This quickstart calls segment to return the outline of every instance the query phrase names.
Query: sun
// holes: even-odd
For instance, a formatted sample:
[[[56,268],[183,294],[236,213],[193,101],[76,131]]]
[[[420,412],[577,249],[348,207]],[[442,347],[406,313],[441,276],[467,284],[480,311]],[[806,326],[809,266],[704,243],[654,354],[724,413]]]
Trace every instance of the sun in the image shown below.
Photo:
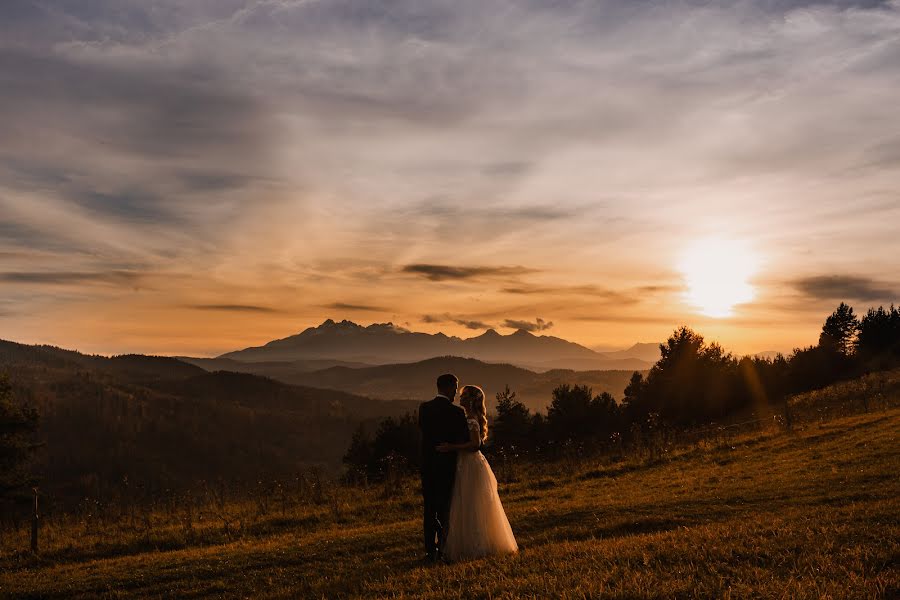
[[[741,241],[720,237],[709,237],[696,240],[687,247],[681,256],[678,267],[685,279],[687,290],[684,299],[702,314],[714,318],[724,318],[731,315],[735,306],[751,301],[756,293],[750,280],[757,270],[759,261],[749,244]]]

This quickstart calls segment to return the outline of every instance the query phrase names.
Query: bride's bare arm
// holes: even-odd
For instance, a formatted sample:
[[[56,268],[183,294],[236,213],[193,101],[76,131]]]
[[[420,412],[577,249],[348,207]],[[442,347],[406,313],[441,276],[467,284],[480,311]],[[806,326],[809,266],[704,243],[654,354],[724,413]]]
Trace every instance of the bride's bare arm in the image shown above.
[[[479,432],[477,429],[469,428],[469,441],[462,443],[453,444],[449,443],[443,443],[436,446],[436,450],[440,452],[465,451],[474,451],[479,449],[481,442]]]

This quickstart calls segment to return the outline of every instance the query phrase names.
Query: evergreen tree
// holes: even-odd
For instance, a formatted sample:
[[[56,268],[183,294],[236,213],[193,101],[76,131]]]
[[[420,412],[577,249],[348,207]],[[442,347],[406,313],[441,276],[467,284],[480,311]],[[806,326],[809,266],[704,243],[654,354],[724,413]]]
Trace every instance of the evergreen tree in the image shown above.
[[[837,309],[825,320],[819,340],[819,346],[837,351],[846,356],[852,354],[856,337],[859,327],[859,322],[851,307],[842,301]]]
[[[880,306],[876,309],[870,308],[865,316],[860,320],[856,342],[856,348],[858,353],[866,358],[889,354],[900,355],[900,310],[891,305],[889,309]]]
[[[374,451],[372,441],[363,424],[361,423],[354,432],[351,441],[349,448],[343,457],[343,462],[347,466],[348,472],[351,476],[371,475],[370,470],[373,461]]]
[[[516,393],[506,386],[504,390],[496,394],[497,405],[495,418],[491,428],[496,447],[505,448],[514,447],[521,448],[528,445],[533,423],[530,411],[524,404],[516,399]]]
[[[553,389],[553,397],[547,412],[547,422],[552,436],[558,441],[569,439],[584,441],[595,439],[606,439],[610,433],[620,427],[619,408],[612,396],[606,392],[593,397],[591,387],[578,385],[572,386],[565,384]]]

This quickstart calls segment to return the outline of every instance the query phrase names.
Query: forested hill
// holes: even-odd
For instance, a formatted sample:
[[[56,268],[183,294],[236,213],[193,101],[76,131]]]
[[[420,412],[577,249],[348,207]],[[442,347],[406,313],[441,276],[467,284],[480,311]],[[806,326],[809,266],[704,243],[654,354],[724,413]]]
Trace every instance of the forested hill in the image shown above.
[[[516,391],[518,399],[534,412],[544,412],[551,400],[553,389],[563,384],[586,385],[598,393],[606,391],[620,400],[634,371],[625,370],[579,371],[557,369],[540,373],[508,364],[486,363],[475,359],[445,356],[412,363],[353,368],[337,366],[317,371],[293,374],[288,381],[323,388],[330,388],[377,398],[395,398],[420,399],[432,391],[436,375],[445,372],[457,374],[461,384],[476,384],[483,388],[488,399],[488,409],[493,410],[495,395],[507,386]]]
[[[0,376],[8,375],[15,399],[36,407],[40,414],[39,443],[36,470],[41,479],[41,487],[60,497],[76,498],[79,494],[120,486],[124,480],[149,489],[159,487],[182,488],[217,479],[252,480],[261,476],[277,478],[311,465],[337,465],[359,422],[402,413],[414,407],[415,402],[386,402],[337,391],[290,385],[252,374],[208,371],[172,358],[132,355],[112,357],[91,356],[48,346],[29,346],[0,340]]]

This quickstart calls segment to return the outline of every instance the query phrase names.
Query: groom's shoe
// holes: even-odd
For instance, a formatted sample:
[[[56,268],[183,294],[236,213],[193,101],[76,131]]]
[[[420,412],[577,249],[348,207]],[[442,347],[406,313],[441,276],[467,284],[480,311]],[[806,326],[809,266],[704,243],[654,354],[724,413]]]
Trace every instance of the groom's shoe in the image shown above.
[[[439,555],[435,552],[431,553],[428,553],[423,556],[422,561],[424,564],[429,565],[436,564],[439,559]]]

